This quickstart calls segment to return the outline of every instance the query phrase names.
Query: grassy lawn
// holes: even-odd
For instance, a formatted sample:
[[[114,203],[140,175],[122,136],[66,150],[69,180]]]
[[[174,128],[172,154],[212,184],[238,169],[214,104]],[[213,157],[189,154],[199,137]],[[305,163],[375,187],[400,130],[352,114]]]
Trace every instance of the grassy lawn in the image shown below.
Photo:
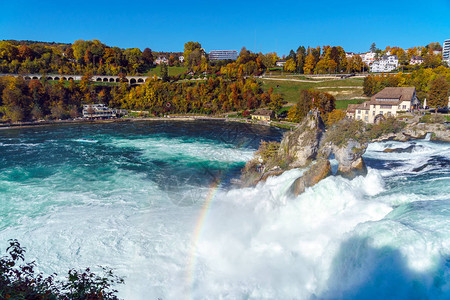
[[[168,75],[171,76],[175,76],[183,73],[187,71],[187,67],[168,67]],[[155,75],[160,76],[160,70],[161,70],[159,66],[155,66],[157,67],[151,69],[151,70],[144,75],[149,76]]]
[[[288,103],[296,103],[298,98],[299,92],[306,89],[317,89],[321,91],[328,92],[335,96],[338,99],[348,99],[354,97],[358,97],[362,96],[362,91],[363,79],[358,79],[351,78],[347,79],[328,80],[320,82],[311,81],[307,82],[290,81],[282,80],[268,80],[260,79],[263,90],[267,91],[268,89],[272,87],[276,93],[281,94]]]
[[[351,104],[359,104],[365,101],[365,99],[352,99],[348,100],[338,100],[335,102],[336,108],[337,109],[339,109],[346,110],[348,105]]]

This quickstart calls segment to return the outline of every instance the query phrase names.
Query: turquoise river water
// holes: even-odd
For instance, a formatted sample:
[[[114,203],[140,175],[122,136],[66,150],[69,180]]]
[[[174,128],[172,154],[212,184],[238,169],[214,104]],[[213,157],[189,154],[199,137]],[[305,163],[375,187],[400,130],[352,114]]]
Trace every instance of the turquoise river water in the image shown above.
[[[0,130],[0,249],[3,254],[9,238],[17,238],[27,249],[27,260],[36,260],[39,271],[64,275],[69,268],[108,266],[125,279],[125,284],[117,287],[121,298],[132,299],[450,299],[450,144],[421,140],[407,143],[387,142],[370,144],[364,157],[369,169],[368,175],[350,180],[337,176],[329,177],[296,198],[289,193],[289,187],[302,171],[292,170],[251,188],[239,188],[234,183],[246,161],[250,159],[262,140],[281,140],[282,131],[270,127],[220,122],[197,121],[193,122],[145,122],[62,126]],[[404,148],[415,145],[411,153],[384,153],[384,148]]]

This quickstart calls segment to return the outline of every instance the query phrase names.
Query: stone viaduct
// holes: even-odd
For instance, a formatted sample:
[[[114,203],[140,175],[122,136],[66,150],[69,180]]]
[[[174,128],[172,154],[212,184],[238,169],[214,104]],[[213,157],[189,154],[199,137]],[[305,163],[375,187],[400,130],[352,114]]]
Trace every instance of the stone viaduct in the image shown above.
[[[68,75],[50,74],[44,76],[49,80],[61,80],[59,79],[68,80],[72,80],[77,81],[81,80],[83,75]],[[97,75],[92,76],[92,81],[97,82],[105,82],[116,83],[120,82],[121,78],[119,76]],[[149,77],[145,76],[125,76],[124,81],[130,84],[142,84],[146,82]],[[16,74],[0,74],[0,76],[12,76],[16,77],[20,76],[27,80],[34,79],[39,80],[45,75],[37,74],[20,75]]]

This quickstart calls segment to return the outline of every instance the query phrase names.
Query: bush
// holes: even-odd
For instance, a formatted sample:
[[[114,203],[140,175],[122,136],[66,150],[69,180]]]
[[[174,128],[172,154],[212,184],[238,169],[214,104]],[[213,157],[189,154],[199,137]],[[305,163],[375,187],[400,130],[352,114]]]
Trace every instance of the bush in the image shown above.
[[[16,240],[9,240],[9,247],[6,249],[7,255],[0,258],[0,299],[90,299],[94,300],[101,299],[118,299],[116,295],[118,291],[111,288],[112,285],[124,283],[123,279],[114,275],[111,269],[102,268],[104,273],[102,277],[91,272],[89,268],[78,271],[73,269],[69,270],[67,279],[63,281],[55,280],[56,274],[46,277],[41,273],[35,271],[35,262],[25,263],[25,255],[26,249]]]
[[[385,134],[394,133],[400,132],[406,125],[406,123],[398,120],[394,117],[390,117],[386,119],[386,120],[374,125],[371,124],[367,126],[367,130],[366,134],[369,139],[375,139]]]
[[[324,142],[326,143],[331,142],[337,146],[346,145],[349,139],[353,139],[361,143],[367,142],[367,138],[365,134],[365,124],[360,120],[349,120],[345,119],[340,121],[331,127],[326,133]]]
[[[420,118],[420,122],[425,123],[443,123],[447,120],[446,119],[443,115],[437,114],[427,114]]]

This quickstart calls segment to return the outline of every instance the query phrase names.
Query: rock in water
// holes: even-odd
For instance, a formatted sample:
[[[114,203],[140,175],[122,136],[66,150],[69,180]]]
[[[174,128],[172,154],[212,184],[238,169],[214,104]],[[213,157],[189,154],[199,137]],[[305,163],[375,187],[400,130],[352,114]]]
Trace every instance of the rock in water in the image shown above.
[[[416,147],[415,145],[411,145],[411,146],[404,148],[387,148],[382,152],[391,153],[411,153]]]
[[[331,165],[328,159],[318,159],[316,163],[311,166],[309,170],[304,173],[302,177],[296,179],[291,188],[291,192],[296,196],[304,192],[307,187],[312,187],[323,179],[327,177],[332,174],[331,169]]]
[[[279,156],[291,160],[290,167],[293,168],[306,166],[315,159],[318,153],[321,138],[325,130],[325,127],[319,112],[313,112],[308,115],[294,130],[286,134],[281,143],[279,150]]]
[[[368,145],[367,143],[361,143],[351,139],[349,139],[346,145],[340,147],[334,146],[333,151],[335,157],[339,164],[338,170],[336,175],[340,175],[344,177],[352,179],[353,178],[360,175],[367,175],[367,168],[362,157]]]

